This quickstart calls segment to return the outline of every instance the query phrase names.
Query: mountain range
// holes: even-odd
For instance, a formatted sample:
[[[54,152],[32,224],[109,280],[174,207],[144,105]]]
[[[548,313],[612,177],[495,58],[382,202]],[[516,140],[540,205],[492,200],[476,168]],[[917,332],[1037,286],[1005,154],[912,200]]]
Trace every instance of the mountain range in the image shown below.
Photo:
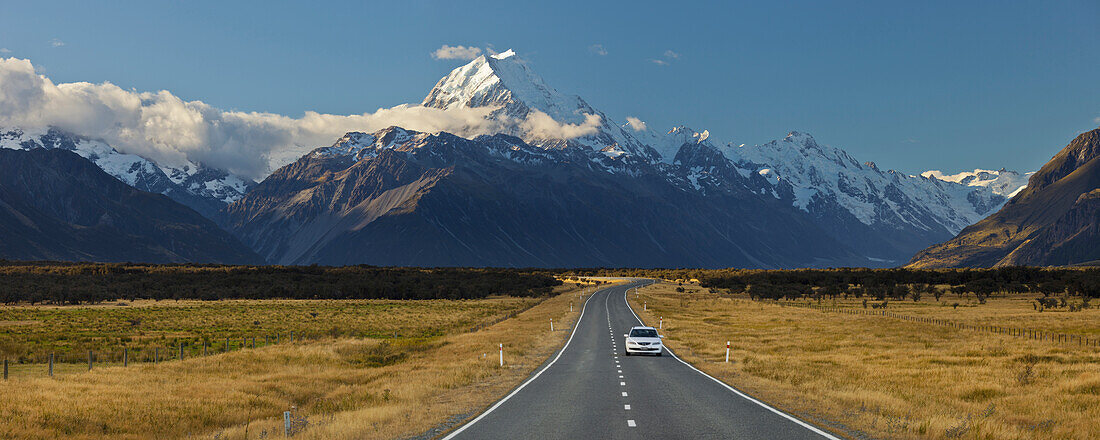
[[[68,150],[35,148],[28,150],[0,149],[0,256],[6,259],[173,263],[194,261],[224,263],[257,264],[264,262],[257,255],[208,219],[163,195],[138,190],[107,174],[88,160]]]
[[[396,127],[374,133],[349,133],[329,147],[321,148],[279,170],[227,209],[228,228],[272,263],[564,266],[730,266],[767,268],[850,265],[887,266],[901,264],[920,248],[947,239],[1001,206],[1007,198],[991,189],[879,169],[872,163],[861,163],[839,149],[821,145],[808,134],[793,132],[781,140],[753,147],[712,144],[708,133],[677,126],[665,133],[618,123],[583,100],[554,90],[512,51],[480,57],[446,75],[430,90],[422,105],[443,109],[488,107],[502,133],[468,140],[444,133],[418,133]],[[539,124],[546,116],[576,132],[572,138],[554,138]]]
[[[25,150],[56,149],[73,151],[134,188],[165,195],[215,221],[272,264],[357,264],[443,266],[627,266],[784,268],[838,266],[893,266],[904,264],[917,251],[950,238],[1000,208],[1021,188],[1024,174],[1003,170],[945,175],[935,170],[915,176],[859,161],[841,149],[820,143],[807,133],[792,132],[780,140],[754,146],[715,143],[708,132],[681,126],[658,131],[636,123],[620,124],[579,97],[554,90],[513,51],[479,57],[446,75],[430,90],[421,105],[438,109],[489,108],[496,132],[467,139],[444,132],[421,133],[395,126],[373,133],[353,132],[280,168],[258,183],[198,164],[163,166],[138,156],[118,152],[105,143],[56,130],[0,130],[0,147]]]

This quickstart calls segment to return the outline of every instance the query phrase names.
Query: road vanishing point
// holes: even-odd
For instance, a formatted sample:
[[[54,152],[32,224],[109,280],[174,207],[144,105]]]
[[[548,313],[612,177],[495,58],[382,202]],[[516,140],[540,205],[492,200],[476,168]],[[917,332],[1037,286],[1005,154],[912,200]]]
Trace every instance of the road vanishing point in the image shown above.
[[[523,383],[476,417],[451,431],[444,439],[509,439],[528,438],[551,439],[629,439],[652,438],[685,439],[838,439],[832,434],[767,405],[701,372],[666,349],[664,356],[624,356],[624,336],[631,327],[643,324],[627,303],[626,296],[628,289],[653,283],[649,280],[633,280],[596,291],[585,302],[580,317],[564,347]]]

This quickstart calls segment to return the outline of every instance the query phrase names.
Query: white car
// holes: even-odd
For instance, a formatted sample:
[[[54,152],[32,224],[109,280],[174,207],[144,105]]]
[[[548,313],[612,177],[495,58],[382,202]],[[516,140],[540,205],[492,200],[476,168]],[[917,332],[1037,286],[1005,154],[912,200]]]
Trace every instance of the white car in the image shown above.
[[[659,334],[654,327],[636,326],[631,328],[630,332],[625,335],[625,355],[629,356],[633,354],[653,354],[657,356],[661,356],[663,352],[663,345],[661,339],[665,337]]]

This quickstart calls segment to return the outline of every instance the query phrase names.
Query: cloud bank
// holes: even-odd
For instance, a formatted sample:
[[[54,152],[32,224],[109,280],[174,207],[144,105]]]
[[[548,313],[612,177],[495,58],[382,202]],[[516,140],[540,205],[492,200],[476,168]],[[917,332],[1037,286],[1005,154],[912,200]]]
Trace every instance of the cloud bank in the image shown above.
[[[545,113],[534,111],[523,120],[490,117],[496,107],[441,109],[405,104],[361,114],[337,115],[308,111],[298,118],[263,112],[224,111],[200,101],[185,101],[167,91],[141,92],[126,90],[108,82],[97,84],[83,82],[55,84],[48,78],[36,73],[34,65],[27,59],[0,58],[0,127],[32,128],[53,126],[83,136],[103,140],[121,152],[140,155],[163,165],[182,165],[188,162],[200,163],[249,178],[259,179],[319,146],[327,146],[349,131],[373,132],[393,125],[425,133],[444,131],[468,138],[483,134],[520,131],[523,137],[569,139],[596,133],[602,119],[596,115],[587,115],[582,124],[560,124]]]
[[[538,139],[572,139],[597,133],[603,119],[599,116],[592,114],[585,114],[585,121],[580,124],[569,124],[559,123],[546,113],[536,110],[532,110],[524,121],[520,123],[519,127],[528,136]]]
[[[456,46],[449,46],[445,44],[431,54],[434,59],[448,59],[471,60],[480,55],[482,50],[476,47]]]
[[[462,136],[473,136],[499,131],[499,122],[486,119],[493,108],[443,110],[412,105],[401,105],[356,115],[332,115],[309,111],[296,118],[271,113],[224,111],[199,101],[185,101],[167,91],[149,92],[128,91],[110,83],[95,84],[84,82],[55,84],[45,76],[38,75],[29,59],[0,58],[0,127],[39,127],[54,126],[80,135],[103,140],[122,152],[137,154],[164,165],[180,165],[188,161],[205,164],[251,178],[263,177],[275,168],[290,162],[316,147],[330,144],[348,131],[374,131],[393,125],[424,132],[446,131]]]

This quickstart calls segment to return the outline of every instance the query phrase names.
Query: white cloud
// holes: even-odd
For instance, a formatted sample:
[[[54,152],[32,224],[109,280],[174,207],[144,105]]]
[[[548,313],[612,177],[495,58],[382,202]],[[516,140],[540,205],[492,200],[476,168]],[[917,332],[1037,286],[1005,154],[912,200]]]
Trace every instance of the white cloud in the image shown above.
[[[185,101],[167,91],[149,92],[128,91],[110,83],[93,84],[85,82],[54,84],[49,78],[37,74],[30,60],[0,57],[0,127],[37,127],[54,126],[81,135],[104,140],[120,151],[141,155],[162,164],[177,165],[186,160],[203,163],[251,178],[261,178],[275,168],[290,162],[316,147],[328,145],[348,131],[374,131],[393,125],[424,132],[446,131],[465,137],[500,132],[500,122],[487,119],[493,108],[443,110],[412,105],[402,105],[357,115],[337,115],[308,112],[297,118],[270,113],[225,111],[199,101]],[[554,130],[544,120],[534,120],[530,129],[540,132]],[[587,127],[566,125],[558,128],[562,133],[587,129]]]
[[[585,114],[585,121],[580,124],[567,124],[559,123],[546,113],[536,110],[532,110],[524,121],[520,124],[520,128],[528,137],[536,139],[571,139],[596,133],[603,119],[599,116],[594,114]]]
[[[1097,117],[1093,119],[1093,122],[1097,124],[1100,124],[1100,117]]]
[[[649,61],[653,63],[658,65],[665,66],[669,65],[669,62],[659,59],[650,59]]]
[[[434,59],[451,59],[470,60],[475,58],[481,54],[482,49],[476,47],[456,46],[449,46],[445,44],[431,54]]]
[[[608,53],[606,49],[604,48],[602,44],[594,44],[588,47],[590,52],[600,56],[606,56]]]
[[[665,58],[672,59],[678,59],[681,55],[671,50],[666,50],[663,54]]]
[[[62,40],[55,38],[50,41],[51,46],[54,47],[60,47],[65,46],[65,44]]]
[[[0,53],[2,53],[7,54],[12,52],[10,49],[6,48],[0,48]]]
[[[627,116],[626,119],[628,123],[633,130],[637,132],[644,131],[648,128],[645,122],[636,117],[631,116]]]

